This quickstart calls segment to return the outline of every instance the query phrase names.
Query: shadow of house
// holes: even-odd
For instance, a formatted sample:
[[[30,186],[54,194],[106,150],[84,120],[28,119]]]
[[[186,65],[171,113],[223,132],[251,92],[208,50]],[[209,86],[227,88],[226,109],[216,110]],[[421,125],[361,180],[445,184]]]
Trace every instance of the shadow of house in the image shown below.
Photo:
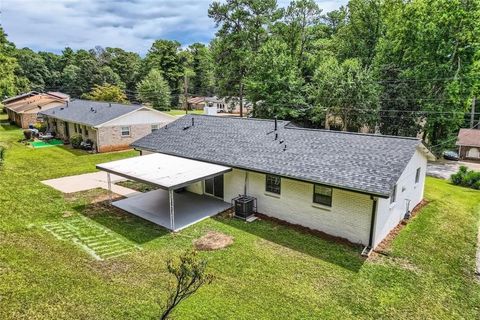
[[[88,218],[100,224],[106,228],[137,244],[144,244],[158,238],[169,234],[168,230],[160,226],[138,217],[127,213],[110,205],[108,200],[105,200],[88,204],[78,205],[74,207],[75,211]]]
[[[360,255],[362,247],[339,242],[334,242],[330,240],[326,240],[316,236],[302,232],[291,227],[283,225],[273,221],[258,220],[252,223],[247,223],[243,220],[225,217],[225,215],[218,215],[212,218],[226,225],[251,234],[281,246],[297,251],[338,266],[353,272],[358,272],[366,260]]]

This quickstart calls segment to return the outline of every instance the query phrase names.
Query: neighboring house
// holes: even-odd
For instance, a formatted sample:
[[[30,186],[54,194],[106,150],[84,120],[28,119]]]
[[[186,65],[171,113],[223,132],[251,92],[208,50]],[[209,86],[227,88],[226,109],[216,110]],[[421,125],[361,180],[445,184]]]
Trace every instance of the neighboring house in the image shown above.
[[[61,93],[39,93],[34,91],[7,99],[3,101],[4,107],[8,115],[9,120],[22,128],[28,128],[29,126],[42,121],[42,117],[38,117],[38,112],[43,111],[63,105],[69,98],[69,96]]]
[[[39,95],[40,93],[36,91],[30,91],[19,95],[4,99],[2,102],[3,105],[7,105],[6,104],[15,102],[32,96]]]
[[[460,129],[457,140],[456,144],[459,148],[459,155],[461,159],[476,160],[480,160],[480,129]]]
[[[214,96],[212,97],[195,97],[187,99],[188,103],[189,109],[203,110],[205,106],[206,107],[216,107],[218,113],[240,113],[240,107],[239,98],[235,97],[225,98],[221,98]],[[246,113],[251,110],[252,106],[248,101],[244,100],[243,105],[244,112]]]
[[[188,114],[156,132],[146,136],[131,145],[145,154],[158,153],[190,159],[228,167],[233,169],[221,176],[188,185],[185,189],[193,193],[211,195],[228,203],[237,196],[245,194],[257,198],[257,208],[260,213],[364,245],[370,250],[379,244],[423,198],[427,159],[435,158],[419,139],[388,136],[308,129],[293,127],[288,122],[230,117],[216,117]]]
[[[92,141],[97,152],[105,152],[121,150],[130,148],[130,144],[134,141],[143,137],[157,130],[177,118],[141,105],[131,105],[83,100],[73,100],[63,106],[43,111],[40,114],[47,119],[48,126],[49,130],[56,133],[60,138],[68,140],[74,135],[82,135],[84,142],[88,139]]]

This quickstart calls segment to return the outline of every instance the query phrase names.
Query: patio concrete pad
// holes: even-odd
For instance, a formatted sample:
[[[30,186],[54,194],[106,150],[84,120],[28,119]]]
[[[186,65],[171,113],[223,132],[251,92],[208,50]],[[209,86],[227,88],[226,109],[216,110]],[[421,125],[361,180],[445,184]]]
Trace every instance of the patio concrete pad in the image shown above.
[[[97,188],[102,188],[108,190],[107,173],[105,172],[95,172],[92,173],[70,176],[42,181],[42,183],[51,187],[64,193],[72,193],[89,190]],[[128,197],[138,194],[139,192],[135,190],[113,184],[113,183],[128,180],[124,178],[113,174],[111,174],[112,192],[123,196]]]
[[[209,217],[217,214],[231,207],[231,204],[216,198],[184,191],[180,193],[174,193],[175,216],[174,214],[175,226],[173,231],[178,231]],[[169,202],[168,191],[162,189],[158,189],[147,193],[142,193],[133,197],[113,202],[112,205],[116,207],[171,230],[170,223]]]

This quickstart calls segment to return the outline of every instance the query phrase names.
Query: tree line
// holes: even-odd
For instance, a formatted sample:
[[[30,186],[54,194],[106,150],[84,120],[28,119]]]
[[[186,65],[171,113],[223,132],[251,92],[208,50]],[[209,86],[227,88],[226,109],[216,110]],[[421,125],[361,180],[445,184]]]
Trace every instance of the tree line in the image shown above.
[[[184,93],[233,97],[253,103],[253,117],[289,119],[305,126],[340,130],[378,132],[385,134],[414,136],[420,132],[424,140],[436,147],[443,148],[451,145],[459,127],[466,127],[472,100],[478,93],[480,85],[479,21],[480,13],[479,2],[475,0],[352,0],[345,6],[331,12],[323,12],[314,0],[294,0],[285,8],[279,8],[275,0],[227,0],[210,4],[207,15],[216,22],[217,32],[209,45],[195,43],[183,49],[178,41],[156,40],[143,59],[139,54],[116,48],[96,48],[89,50],[64,49],[61,54],[33,51],[27,48],[18,49],[8,41],[2,29],[0,37],[0,95],[5,96],[28,90],[60,90],[77,97],[123,101],[145,101],[160,109],[184,103]]]

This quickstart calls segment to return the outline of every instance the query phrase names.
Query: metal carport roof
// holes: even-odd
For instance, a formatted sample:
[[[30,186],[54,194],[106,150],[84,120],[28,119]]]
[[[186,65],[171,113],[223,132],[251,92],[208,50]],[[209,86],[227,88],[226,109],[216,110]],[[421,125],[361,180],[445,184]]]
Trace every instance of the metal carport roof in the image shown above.
[[[181,188],[196,182],[201,181],[231,171],[230,167],[174,156],[158,153],[141,156],[110,162],[97,165],[95,168],[130,179],[154,185],[166,190],[173,190]]]
[[[125,177],[125,178],[157,186],[168,191],[168,197],[170,221],[170,229],[174,231],[178,229],[175,225],[174,190],[184,187],[193,183],[217,176],[232,170],[232,168],[220,165],[158,153],[141,156],[110,162],[96,165],[96,168],[107,172],[108,188],[111,193],[111,184],[110,173]],[[156,221],[152,217],[146,218],[144,214],[141,215],[137,212],[128,210],[132,213],[136,214],[151,221]]]

